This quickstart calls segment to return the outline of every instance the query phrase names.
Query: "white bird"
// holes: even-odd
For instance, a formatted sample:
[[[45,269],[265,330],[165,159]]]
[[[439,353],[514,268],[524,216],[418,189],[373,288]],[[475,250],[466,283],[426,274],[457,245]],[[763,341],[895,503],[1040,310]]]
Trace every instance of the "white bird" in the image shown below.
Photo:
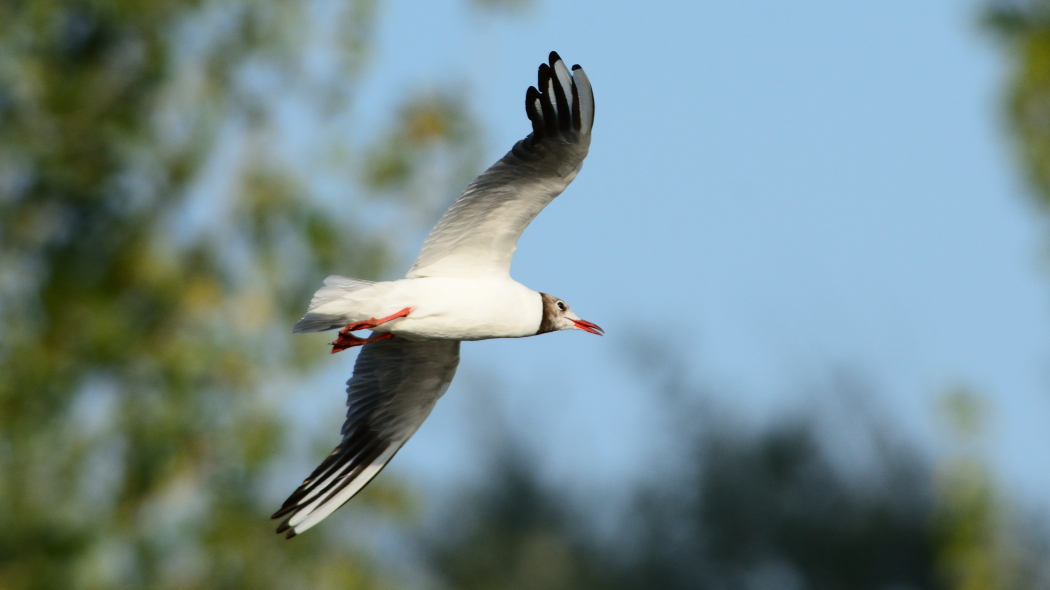
[[[467,187],[426,238],[418,257],[404,279],[380,283],[331,275],[315,294],[306,314],[293,328],[294,334],[342,328],[331,352],[364,344],[347,387],[348,409],[341,442],[271,518],[284,519],[276,531],[290,538],[315,525],[349,500],[374,478],[421,425],[453,379],[459,360],[459,341],[532,336],[554,331],[576,329],[602,336],[603,329],[576,316],[563,300],[530,289],[512,279],[509,270],[518,239],[532,219],[574,180],[589,149],[595,104],[589,81],[579,64],[570,71],[554,51],[546,64],[539,65],[538,88],[530,87],[526,94],[526,110],[533,131]],[[360,339],[351,332],[371,328],[372,336]]]

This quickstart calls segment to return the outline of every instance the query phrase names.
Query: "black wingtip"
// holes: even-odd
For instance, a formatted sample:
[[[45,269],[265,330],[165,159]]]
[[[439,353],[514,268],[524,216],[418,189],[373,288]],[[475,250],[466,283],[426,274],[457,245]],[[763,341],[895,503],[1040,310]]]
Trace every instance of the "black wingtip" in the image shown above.
[[[580,131],[582,128],[582,112],[578,88],[575,82],[573,82],[571,88],[573,104],[571,115],[571,124],[576,131]]]
[[[279,534],[283,533],[288,530],[289,530],[290,526],[287,520],[286,522],[282,522],[276,530],[276,533]]]
[[[535,87],[529,87],[526,93],[526,112],[533,128],[532,133],[513,148],[520,159],[528,159],[528,153],[536,142],[559,138],[570,143],[575,140],[576,134],[581,133],[588,122],[583,121],[583,100],[593,102],[592,97],[581,97],[575,74],[579,70],[582,76],[582,67],[576,63],[569,69],[557,51],[550,51],[549,56],[549,63],[540,63],[537,73],[537,83]]]
[[[542,92],[546,92],[546,87],[552,76],[551,67],[545,63],[541,63],[538,67],[538,72],[537,76],[538,84],[538,89]]]
[[[562,131],[567,131],[571,129],[572,122],[567,93],[571,93],[573,84],[570,76],[568,80],[562,80],[558,74],[559,68],[558,64],[561,64],[560,68],[564,71],[564,65],[560,59],[552,60],[549,68],[552,78],[552,87],[557,110],[558,124]],[[570,87],[566,88],[563,84],[567,82]],[[553,51],[552,56],[557,56]]]
[[[294,504],[289,506],[283,506],[271,516],[271,520],[281,518],[288,515],[290,513],[297,507]]]
[[[533,127],[533,133],[536,138],[542,137],[544,132],[544,127],[542,107],[537,110],[537,104],[540,100],[540,92],[534,87],[530,86],[526,93],[526,109],[527,115]]]
[[[297,534],[295,530],[290,530],[286,536],[285,537],[286,540],[289,540],[297,536]]]
[[[553,72],[548,64],[542,63],[538,69],[538,85],[540,93],[540,102],[542,107],[544,123],[544,131],[547,136],[555,136],[558,132],[559,120],[559,116],[555,107],[556,97],[552,96],[548,93],[548,89],[552,87],[552,82]]]

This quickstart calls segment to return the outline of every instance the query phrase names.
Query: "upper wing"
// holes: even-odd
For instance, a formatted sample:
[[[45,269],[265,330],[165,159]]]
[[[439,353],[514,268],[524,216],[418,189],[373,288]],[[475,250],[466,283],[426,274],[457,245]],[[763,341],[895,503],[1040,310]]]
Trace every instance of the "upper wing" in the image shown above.
[[[510,152],[470,184],[462,196],[454,203],[427,237],[415,263],[407,274],[409,278],[433,276],[469,276],[508,274],[516,244],[524,229],[546,205],[564,190],[577,174],[588,151],[594,114],[593,94],[586,75],[580,66],[574,64],[571,74],[556,52],[551,52],[550,63],[539,66],[538,82],[539,90],[531,86],[526,93],[526,110],[534,131],[514,146]]]
[[[380,472],[387,463],[420,426],[453,379],[459,360],[459,342],[446,340],[410,341],[399,338],[374,342],[364,346],[356,362],[353,376],[348,382],[347,419],[342,428],[343,440],[271,518],[285,518],[276,532],[287,532],[288,539],[312,527],[349,500]]]

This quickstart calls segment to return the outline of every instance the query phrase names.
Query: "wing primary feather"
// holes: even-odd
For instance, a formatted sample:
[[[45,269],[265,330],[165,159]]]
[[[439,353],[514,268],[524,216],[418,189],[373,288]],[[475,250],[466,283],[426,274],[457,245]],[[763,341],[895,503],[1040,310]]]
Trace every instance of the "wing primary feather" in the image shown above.
[[[271,516],[272,519],[280,518],[298,509],[303,502],[317,495],[321,483],[326,481],[335,470],[343,471],[353,463],[353,456],[347,457],[352,453],[355,457],[363,444],[361,435],[349,437],[337,447],[333,451],[314,471],[303,483],[285,502],[280,509]]]
[[[558,106],[554,95],[553,84],[554,73],[548,64],[541,64],[539,68],[538,77],[539,89],[547,98],[554,110],[555,119],[557,118],[558,110]]]
[[[549,66],[546,64],[540,64],[538,74],[538,86],[541,92],[540,96],[545,126],[545,136],[555,137],[558,132],[558,118],[556,107],[552,101],[553,99],[551,73]]]
[[[545,137],[546,129],[545,124],[542,120],[542,115],[543,111],[542,100],[538,92],[537,93],[533,107],[537,113],[539,113],[540,124],[539,133],[536,137],[537,139]]]
[[[365,469],[373,464],[376,459],[386,451],[390,444],[377,442],[361,452],[360,459],[345,476],[337,478],[332,485],[314,499],[308,507],[307,514],[314,511],[316,507],[326,503],[358,478]]]
[[[285,502],[279,511],[271,517],[278,518],[290,508],[294,509],[306,497],[315,495],[315,488],[319,485],[319,481],[329,476],[332,471],[344,465],[343,461],[349,459],[351,461],[368,442],[375,439],[377,435],[366,428],[356,430],[344,439]]]
[[[582,132],[582,121],[579,91],[574,79],[571,88],[573,101],[572,112],[572,125],[574,130],[578,132]]]
[[[277,529],[278,534],[289,531],[285,538],[289,539],[311,528],[347,502],[368,485],[385,467],[400,448],[404,441],[398,441],[391,443],[387,442],[370,449],[368,454],[341,483],[337,488],[330,491],[325,497],[314,500],[307,506],[301,506],[297,512],[285,520]]]
[[[578,65],[573,65],[573,74],[574,80],[579,89],[580,100],[581,104],[581,117],[583,124],[583,133],[590,133],[593,123],[595,106],[593,92],[587,76],[583,69]]]
[[[540,92],[534,87],[530,86],[526,93],[526,111],[533,128],[533,137],[538,140],[543,137],[544,131],[543,110],[541,105]]]
[[[382,451],[371,458],[370,462],[362,467],[350,482],[314,508],[304,519],[292,528],[293,535],[302,532],[311,528],[347,502],[368,485],[385,467],[400,448],[401,442],[385,446]]]
[[[549,132],[552,137],[557,137],[560,131],[560,121],[561,115],[559,111],[560,107],[557,100],[556,85],[552,71],[552,77],[548,81],[546,89],[544,93],[554,112],[554,117],[547,125]]]
[[[326,516],[343,504],[366,485],[368,481],[358,481],[370,467],[378,467],[367,476],[369,481],[383,466],[375,466],[377,459],[389,449],[392,443],[374,437],[348,461],[340,465],[315,484],[308,495],[298,495],[292,505],[282,508],[273,518],[287,517],[276,530],[278,534],[292,528],[297,532],[302,532],[311,526],[304,526],[304,522],[310,519],[319,511],[323,510]],[[341,498],[337,506],[330,506],[329,502],[338,497],[347,486],[359,482],[354,493]],[[339,457],[346,457],[347,453],[339,453]],[[323,516],[314,520],[314,523],[319,522]]]
[[[302,496],[297,499],[293,507],[297,509],[323,495],[337,483],[354,471],[366,449],[376,445],[374,441],[366,445],[360,445],[352,450],[340,454],[340,460],[333,467],[314,483],[310,487]]]
[[[356,457],[350,469],[342,472],[331,479],[320,493],[313,495],[299,503],[299,508],[288,520],[290,525],[297,528],[314,512],[326,503],[348,484],[356,479],[366,467],[370,465],[390,444],[376,441],[361,451],[360,460]]]
[[[563,63],[554,51],[552,53],[550,67],[552,74],[552,87],[556,101],[559,127],[563,131],[569,131],[571,128],[571,106],[569,102],[568,93],[571,92],[571,77],[568,72]]]

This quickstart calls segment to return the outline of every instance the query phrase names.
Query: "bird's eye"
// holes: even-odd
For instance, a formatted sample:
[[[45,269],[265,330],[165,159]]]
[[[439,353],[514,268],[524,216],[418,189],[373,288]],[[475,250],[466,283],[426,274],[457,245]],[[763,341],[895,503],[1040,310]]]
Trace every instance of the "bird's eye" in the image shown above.
[[[566,310],[566,306],[564,302],[562,301],[558,301],[557,304],[559,310],[564,311]]]

